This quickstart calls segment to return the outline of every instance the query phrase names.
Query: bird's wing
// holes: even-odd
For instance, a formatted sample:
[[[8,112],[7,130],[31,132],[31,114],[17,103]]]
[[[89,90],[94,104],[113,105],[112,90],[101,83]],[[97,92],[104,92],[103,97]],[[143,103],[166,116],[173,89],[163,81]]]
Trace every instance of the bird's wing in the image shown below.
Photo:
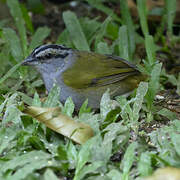
[[[78,52],[78,56],[76,58],[75,63],[62,74],[65,84],[73,88],[78,89],[92,87],[100,86],[104,86],[110,84],[115,83],[124,79],[132,75],[139,74],[139,71],[135,68],[137,67],[133,65],[127,61],[118,57],[113,56],[109,55],[103,55],[95,53],[83,52]]]

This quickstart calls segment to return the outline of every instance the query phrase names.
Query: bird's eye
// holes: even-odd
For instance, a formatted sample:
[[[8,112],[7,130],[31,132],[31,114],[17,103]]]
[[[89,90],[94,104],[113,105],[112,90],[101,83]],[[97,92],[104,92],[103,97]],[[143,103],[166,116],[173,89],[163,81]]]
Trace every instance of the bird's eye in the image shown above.
[[[52,56],[53,55],[49,53],[45,55],[46,60],[47,58],[51,58]]]

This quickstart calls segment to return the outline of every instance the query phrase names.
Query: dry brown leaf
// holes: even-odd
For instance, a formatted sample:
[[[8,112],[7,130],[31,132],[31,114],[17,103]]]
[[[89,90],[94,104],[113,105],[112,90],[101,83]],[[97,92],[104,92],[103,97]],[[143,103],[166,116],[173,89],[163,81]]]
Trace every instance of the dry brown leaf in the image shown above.
[[[86,142],[87,140],[93,136],[93,131],[91,127],[89,125],[75,121],[71,118],[61,113],[61,109],[59,107],[53,108],[46,108],[30,106],[26,108],[24,112],[30,115],[35,118],[39,121],[43,123],[48,127],[53,130],[67,137],[80,144],[82,144]]]

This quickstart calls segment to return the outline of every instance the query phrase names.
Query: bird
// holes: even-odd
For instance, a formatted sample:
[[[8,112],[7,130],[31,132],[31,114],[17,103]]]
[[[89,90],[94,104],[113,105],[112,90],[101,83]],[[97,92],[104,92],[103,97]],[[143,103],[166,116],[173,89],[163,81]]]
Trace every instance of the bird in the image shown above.
[[[31,54],[22,62],[22,65],[34,67],[40,74],[47,90],[49,92],[55,84],[60,87],[60,100],[63,104],[69,96],[71,97],[75,105],[75,109],[80,109],[81,105],[88,99],[88,106],[94,109],[98,109],[100,107],[100,103],[102,95],[109,89],[110,95],[113,98],[120,95],[128,94],[134,90],[138,85],[142,81],[145,79],[141,72],[137,68],[134,64],[117,56],[111,55],[106,55],[100,54],[93,52],[77,50],[60,45],[56,44],[48,44],[39,46],[33,50]]]

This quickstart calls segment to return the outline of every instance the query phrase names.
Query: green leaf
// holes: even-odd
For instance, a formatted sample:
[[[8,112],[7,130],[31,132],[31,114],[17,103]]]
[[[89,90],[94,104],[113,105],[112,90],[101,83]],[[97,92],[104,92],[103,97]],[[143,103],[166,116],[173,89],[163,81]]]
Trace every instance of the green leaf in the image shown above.
[[[16,33],[13,29],[9,28],[4,28],[3,31],[3,35],[6,40],[9,44],[12,55],[16,61],[16,62],[20,62],[23,59],[21,46],[20,41]]]
[[[29,176],[29,174],[34,172],[36,170],[42,169],[48,166],[58,166],[58,164],[53,160],[42,159],[40,160],[34,161],[29,164],[27,164],[23,167],[15,172],[11,177],[12,180],[14,179],[15,180],[15,179],[19,180],[21,179],[25,179],[28,174]],[[36,155],[35,157],[37,157]]]
[[[50,92],[49,91],[48,97],[45,102],[44,101],[43,107],[56,107],[60,102],[59,103],[60,95],[60,90],[59,86],[55,85],[54,85]]]
[[[151,161],[151,154],[149,152],[145,152],[141,154],[140,159],[138,163],[138,170],[141,176],[147,176],[151,174],[152,174],[153,168],[152,170]]]
[[[109,88],[103,95],[101,99],[100,106],[100,112],[102,119],[105,119],[107,114],[113,109],[113,101],[110,99]]]
[[[127,27],[124,25],[120,27],[119,30],[119,56],[124,59],[129,60],[129,54],[128,47],[129,49],[128,42],[128,36]]]
[[[88,99],[86,99],[84,103],[82,105],[79,111],[79,118],[82,114],[86,113],[90,113],[91,112],[91,108],[89,107],[88,106]]]
[[[168,78],[168,80],[166,80],[172,84],[172,85],[176,86],[178,84],[178,80],[176,79],[175,74],[167,74],[163,68],[164,72],[164,76]]]
[[[84,33],[89,44],[89,46],[92,42],[93,35],[97,32],[101,25],[101,23],[97,21],[98,17],[94,18],[95,19],[91,19],[87,17],[80,19],[80,23],[82,27]]]
[[[139,86],[136,93],[135,101],[133,105],[133,116],[132,120],[137,123],[138,123],[139,115],[140,110],[141,110],[144,97],[146,94],[148,90],[148,83],[144,82],[141,82],[139,85]]]
[[[150,135],[151,141],[153,145],[156,149],[156,152],[158,152],[158,157],[157,157],[154,155],[160,163],[164,166],[171,166],[178,167],[179,165],[180,160],[179,151],[179,139],[180,125],[180,121],[178,120],[173,120],[175,121],[170,121],[170,124],[151,132]]]
[[[99,43],[103,41],[103,36],[105,35],[107,27],[111,20],[111,19],[110,15],[109,17],[107,17],[105,21],[104,21],[100,27],[100,28],[94,36],[95,42],[95,50],[96,50]]]
[[[133,117],[133,112],[131,106],[130,108],[130,103],[135,101],[135,100],[134,98],[129,101],[127,101],[127,99],[123,96],[118,96],[117,98],[116,96],[117,102],[118,100],[120,106],[122,110],[121,111],[121,115],[124,121],[127,122],[130,120],[129,117]]]
[[[63,13],[63,19],[65,23],[67,29],[71,37],[73,43],[78,50],[81,50],[90,51],[88,43],[81,26],[76,16],[73,12],[69,11],[67,11]]]
[[[115,169],[113,169],[109,171],[107,175],[111,180],[121,180],[122,179],[122,175],[121,172]]]
[[[62,112],[70,117],[72,117],[73,111],[74,113],[75,106],[73,102],[71,97],[68,97],[65,102],[64,107],[62,110]]]
[[[17,106],[16,100],[17,94],[16,92],[14,95],[13,93],[13,95],[9,97],[7,102],[6,107],[2,121],[2,125],[6,125],[8,123],[18,124],[21,120],[21,117],[20,117],[22,114],[20,110],[19,112],[19,108],[18,110],[16,106]]]
[[[34,97],[32,102],[32,106],[42,107],[41,106],[41,102],[38,94],[36,93],[38,92],[35,92]]]
[[[124,158],[123,158],[121,166],[123,167],[123,169],[122,180],[124,180],[128,179],[130,169],[131,169],[135,156],[135,149],[137,148],[137,144],[138,143],[134,142],[130,144],[127,149],[124,155]]]
[[[74,169],[76,164],[77,164],[78,153],[76,149],[76,146],[71,142],[73,141],[70,141],[67,148],[67,157],[70,163],[71,161],[70,165],[69,163],[71,169]]]
[[[115,139],[119,136],[121,135],[119,134],[126,134],[127,136],[127,128],[121,124],[123,123],[121,122],[117,122],[119,123],[112,123],[106,127],[103,131],[105,133],[104,138],[102,144],[103,153],[102,151],[101,154],[101,158],[107,163],[112,154],[113,146],[113,141],[115,141]],[[126,139],[124,139],[121,137],[121,142],[124,142],[122,141]]]
[[[2,124],[4,125],[9,122],[10,123],[18,124],[21,120],[20,116],[22,115],[21,111],[18,110],[15,105],[11,105],[7,106],[3,119]]]
[[[40,138],[34,135],[34,137],[32,134],[32,136],[28,138],[28,141],[35,149],[40,150],[44,150],[45,152],[45,148],[44,145],[40,139]]]
[[[112,9],[102,4],[102,1],[94,0],[86,0],[89,4],[95,8],[96,8],[101,11],[108,15],[109,17],[109,15],[116,21],[121,22],[121,19],[115,14],[114,13]]]
[[[29,163],[28,162],[24,164],[23,163],[23,167],[15,171],[17,172],[13,173],[15,174],[9,175],[8,179],[13,180],[18,180],[25,179],[27,175],[28,175],[36,170],[38,170],[48,166],[55,166],[59,165],[55,162],[57,161],[51,160],[45,156],[43,159],[38,155],[40,154],[37,150],[37,154],[32,154],[35,156],[27,156],[27,161],[28,159]],[[23,159],[21,160],[21,155],[18,160],[17,158],[16,161],[23,161],[22,162],[22,164],[25,160]],[[12,163],[14,163],[12,162],[17,163],[13,161],[8,161]],[[18,164],[19,163],[15,164],[18,165],[21,163]],[[29,152],[28,154],[30,154]]]
[[[45,27],[41,27],[37,29],[35,33],[32,37],[32,40],[30,44],[29,51],[31,51],[38,46],[42,44],[43,40],[47,37],[48,37],[48,34],[49,36],[51,30],[49,28]]]
[[[44,180],[59,180],[59,179],[54,173],[51,169],[47,169],[44,174]]]
[[[0,156],[3,151],[8,149],[9,148],[9,144],[11,144],[12,140],[16,137],[16,133],[13,133],[19,130],[16,126],[12,126],[8,128],[0,128],[0,145],[1,143],[0,148]]]
[[[159,79],[161,71],[162,64],[160,63],[159,63],[157,64],[153,67],[153,69],[151,73],[151,80],[150,78],[148,93],[147,91],[146,97],[148,105],[148,106],[151,110],[153,102],[156,94],[159,88]]]
[[[126,25],[127,29],[128,45],[127,45],[124,47],[128,46],[129,52],[129,60],[132,60],[133,55],[136,47],[135,40],[135,29],[134,24],[131,17],[130,12],[128,8],[128,4],[127,1],[123,0],[120,0],[120,7],[122,16],[123,24]]]
[[[145,37],[148,35],[149,35],[149,33],[147,21],[147,13],[146,0],[137,0],[137,4],[138,12],[140,20],[141,28]]]
[[[180,145],[180,134],[174,133],[172,133],[171,136],[172,142],[178,155],[179,157],[180,155],[180,147],[179,149]]]
[[[112,110],[107,114],[107,115],[101,127],[102,128],[104,129],[106,127],[110,124],[116,121],[119,116],[119,115],[121,111],[121,109],[120,108],[116,108]]]
[[[1,114],[6,105],[6,104],[9,99],[8,96],[9,98],[9,94],[7,94],[6,96],[6,100],[5,98],[4,103],[3,101],[1,105],[0,103],[0,114]]]
[[[172,1],[166,0],[165,0],[165,4],[167,19],[168,31],[172,36],[173,32],[173,21],[176,15],[176,8],[177,4],[176,0],[170,0]]]
[[[104,163],[100,161],[96,161],[91,164],[84,166],[78,175],[78,180],[82,180],[85,176],[87,174],[92,173],[96,173],[96,170],[104,165]],[[77,176],[76,177],[77,179]]]
[[[19,2],[16,0],[7,0],[7,4],[10,9],[10,12],[12,16],[13,17],[17,28],[21,39],[21,43],[23,51],[23,57],[26,57],[27,49],[27,42],[26,31],[25,24],[22,13],[20,7]]]
[[[26,153],[19,156],[15,157],[12,159],[4,163],[0,168],[0,172],[3,173],[10,169],[15,169],[16,167],[20,167],[28,163],[36,162],[42,160],[46,160],[46,161],[51,158],[51,155],[42,151],[32,151],[27,153]]]
[[[90,155],[91,149],[94,145],[96,141],[97,137],[96,139],[96,136],[90,139],[84,144],[82,145],[80,150],[78,154],[77,161],[76,169],[75,173],[74,180],[79,180],[80,170],[81,172],[81,170],[88,161],[90,159]]]
[[[28,13],[28,11],[24,5],[25,4],[22,4],[20,5],[22,14],[25,22],[28,30],[32,33],[34,32],[34,28],[30,17]]]
[[[156,51],[155,46],[153,39],[153,37],[149,35],[148,34],[145,38],[145,43],[146,51],[148,59],[149,65],[151,66],[156,62],[155,49]]]
[[[32,105],[33,99],[24,93],[21,92],[17,92],[19,96],[20,95],[22,98],[23,103],[24,102],[28,105]]]
[[[161,115],[169,119],[170,120],[175,120],[177,118],[177,114],[176,113],[169,110],[165,108],[162,109],[156,113],[160,115]]]
[[[30,12],[31,11],[35,14],[42,14],[42,16],[45,12],[45,9],[43,3],[42,4],[41,0],[27,0],[27,6],[29,10],[30,8]]]
[[[56,43],[57,44],[62,44],[68,47],[73,48],[74,46],[73,47],[73,42],[72,42],[68,31],[67,30],[66,28],[58,37]]]
[[[99,42],[97,48],[97,52],[101,54],[111,54],[110,50],[107,44],[108,43],[103,42]]]

